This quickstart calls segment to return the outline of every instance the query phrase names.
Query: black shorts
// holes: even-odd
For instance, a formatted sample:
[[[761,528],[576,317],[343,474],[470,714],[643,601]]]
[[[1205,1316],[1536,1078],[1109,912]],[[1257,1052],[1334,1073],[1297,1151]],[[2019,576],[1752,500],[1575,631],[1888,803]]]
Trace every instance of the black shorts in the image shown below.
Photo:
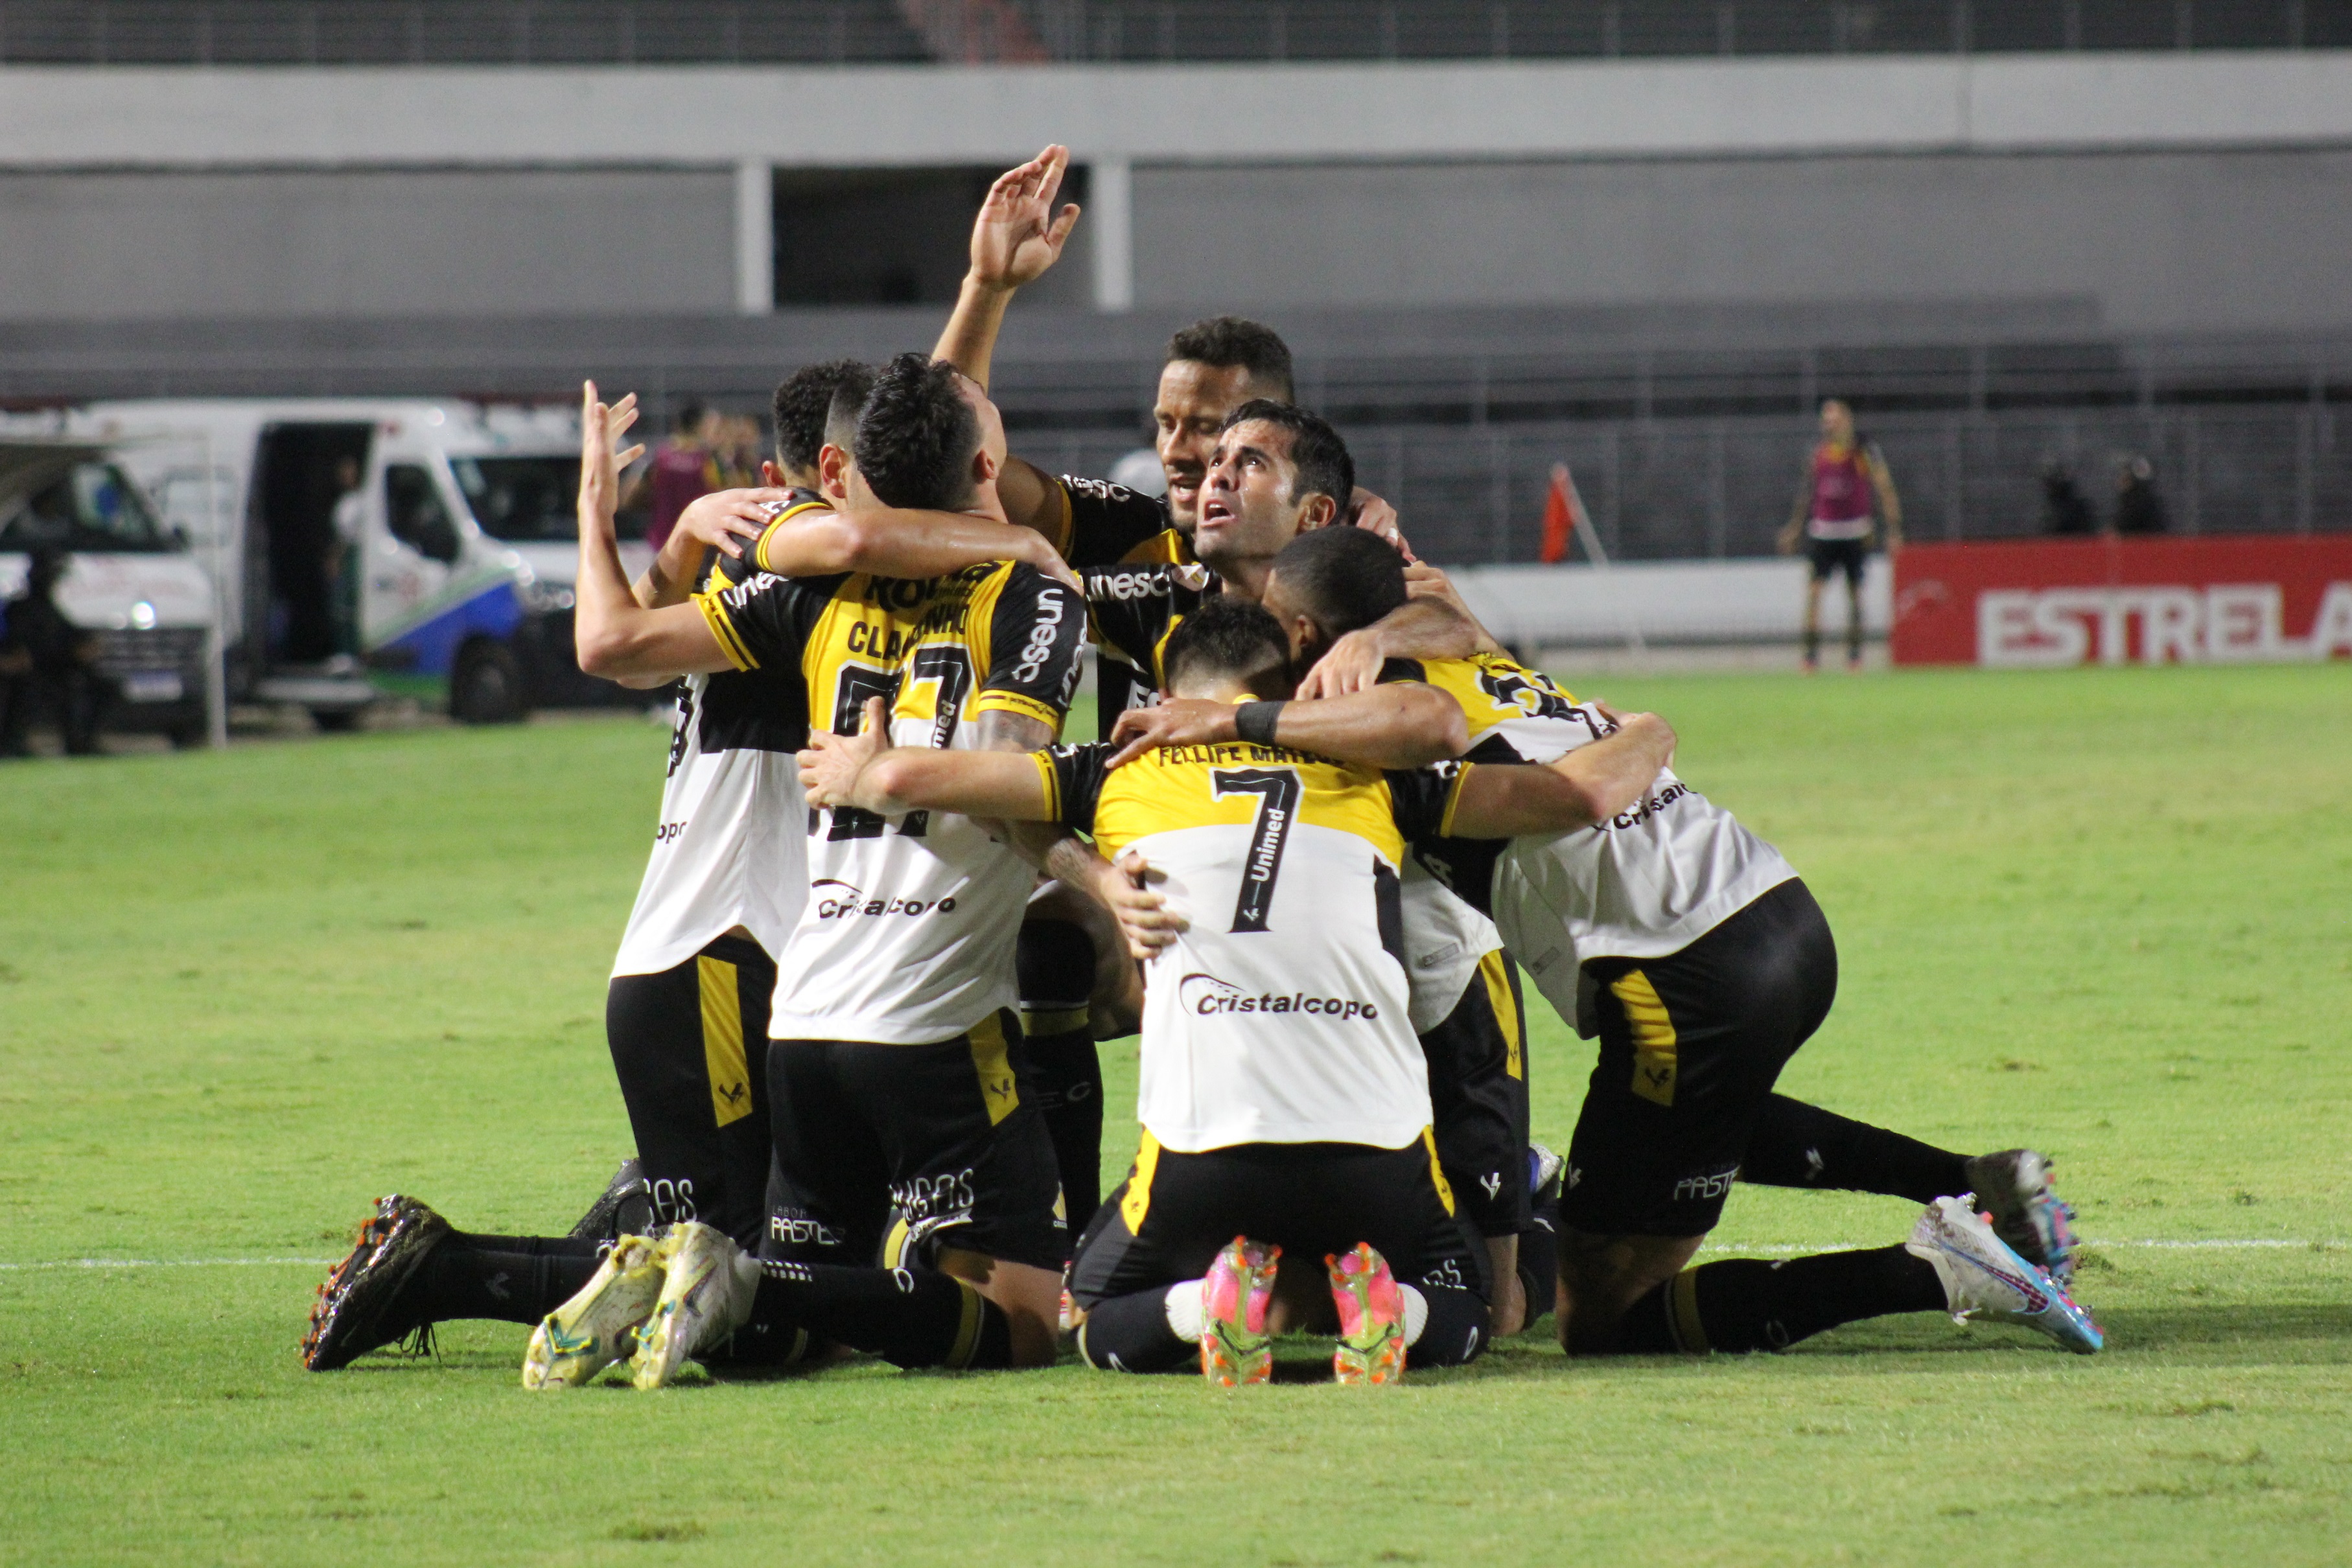
[[[766,1257],[897,1267],[945,1245],[1011,1262],[1059,1270],[1068,1254],[1054,1151],[1033,1092],[1016,1064],[1019,1025],[1003,1009],[963,1035],[935,1044],[905,1045],[811,1040],[772,1040],[769,1058],[777,1188]]]
[[[749,939],[721,936],[681,965],[653,974],[614,977],[608,985],[607,1040],[657,1222],[699,1219],[753,1247],[764,1230],[772,1144],[765,1059],[776,967],[762,948]]]
[[[1843,570],[1851,586],[1858,591],[1863,582],[1868,553],[1868,538],[1829,539],[1809,537],[1805,540],[1812,580],[1820,582]]]
[[[1071,1275],[1070,1294],[1082,1306],[1203,1276],[1219,1250],[1239,1235],[1281,1246],[1285,1255],[1320,1269],[1324,1258],[1366,1241],[1382,1255],[1400,1281],[1489,1293],[1484,1249],[1460,1221],[1429,1135],[1396,1151],[1341,1143],[1241,1145],[1193,1154],[1163,1150],[1147,1132],[1129,1177],[1104,1203],[1078,1246]]]
[[[1566,1226],[1590,1234],[1696,1237],[1713,1228],[1780,1070],[1827,1016],[1834,996],[1838,964],[1828,922],[1802,883],[1792,879],[1771,890],[1688,946],[1664,959],[1591,959],[1583,968],[1596,983],[1600,1053],[1569,1152],[1559,1208]]]
[[[1435,1028],[1419,1037],[1427,1060],[1436,1149],[1463,1218],[1480,1236],[1496,1238],[1517,1235],[1531,1224],[1528,1182],[1529,1103],[1526,1072],[1524,1013],[1516,966],[1499,949],[1486,956],[1455,1007]]]

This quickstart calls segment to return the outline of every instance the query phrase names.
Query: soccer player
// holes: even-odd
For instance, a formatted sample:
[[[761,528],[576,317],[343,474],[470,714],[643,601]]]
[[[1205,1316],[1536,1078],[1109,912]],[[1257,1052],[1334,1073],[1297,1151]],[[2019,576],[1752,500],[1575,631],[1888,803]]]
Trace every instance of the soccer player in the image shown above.
[[[1821,404],[1820,423],[1822,439],[1811,451],[1792,514],[1778,542],[1782,554],[1792,553],[1801,537],[1811,566],[1804,616],[1804,667],[1809,674],[1818,667],[1822,589],[1832,573],[1843,572],[1848,587],[1847,659],[1850,673],[1861,670],[1863,626],[1861,591],[1873,528],[1873,497],[1885,525],[1885,547],[1890,555],[1902,548],[1901,503],[1885,458],[1874,444],[1859,441],[1851,407],[1836,398]]]
[[[1015,1059],[1011,946],[1032,878],[1026,863],[984,825],[942,812],[887,823],[870,814],[833,810],[809,826],[810,895],[780,963],[768,1060],[780,1207],[764,1269],[715,1235],[687,1284],[673,1263],[659,1304],[646,1312],[642,1265],[618,1261],[533,1343],[525,1382],[576,1383],[609,1364],[622,1321],[642,1318],[640,1385],[660,1383],[686,1357],[761,1306],[811,1333],[909,1365],[1037,1365],[1052,1360],[1064,1247],[1052,1149]],[[793,581],[764,574],[669,609],[646,611],[623,591],[611,537],[612,442],[635,413],[597,403],[592,387],[583,421],[583,580],[578,632],[583,667],[623,677],[728,669],[781,671],[798,721],[852,722],[867,697],[882,699],[900,737],[928,746],[1032,750],[1055,737],[1075,684],[1084,611],[1074,592],[1017,560],[913,581],[852,573]],[[947,364],[907,354],[883,371],[858,420],[856,481],[887,506],[988,515],[1003,450],[1001,423],[982,393]]]
[[[1195,1361],[1215,1383],[1265,1382],[1270,1369],[1268,1315],[1279,1258],[1323,1259],[1341,1338],[1333,1361],[1339,1382],[1391,1383],[1407,1364],[1449,1366],[1475,1358],[1486,1340],[1485,1262],[1459,1222],[1432,1134],[1427,1070],[1408,1022],[1398,875],[1407,838],[1438,828],[1439,777],[1343,765],[1275,742],[1266,724],[1293,685],[1282,629],[1264,610],[1233,595],[1213,598],[1171,632],[1161,656],[1171,694],[1239,707],[1242,738],[1223,746],[1154,750],[1114,771],[1106,742],[1015,758],[884,748],[879,703],[858,737],[814,735],[803,766],[812,799],[893,815],[939,808],[1057,822],[1091,833],[1108,854],[1137,848],[1165,873],[1170,896],[1196,918],[1151,965],[1144,1026],[1139,1149],[1129,1179],[1102,1208],[1076,1252],[1070,1290],[1085,1314],[1077,1343],[1088,1364],[1109,1371],[1165,1372]],[[1500,769],[1454,793],[1454,823],[1489,833],[1574,828],[1633,804],[1672,750],[1672,733],[1652,716],[1636,716],[1609,742],[1555,769]],[[1302,743],[1330,738],[1355,721],[1349,703],[1302,704]]]
[[[698,1219],[753,1248],[766,1227],[765,1186],[772,1157],[764,1055],[776,955],[798,916],[807,886],[800,785],[790,758],[805,738],[773,672],[723,670],[684,680],[652,852],[608,986],[607,1036],[638,1153],[582,1225],[567,1237],[511,1237],[457,1232],[422,1201],[397,1194],[383,1198],[318,1293],[303,1347],[306,1365],[326,1371],[438,1322],[476,1317],[537,1324],[585,1287],[617,1235]],[[748,547],[770,570],[802,575],[892,565],[909,574],[951,571],[1021,551],[1051,564],[1032,532],[963,516],[848,509],[856,416],[874,379],[870,368],[846,361],[805,367],[776,388],[776,450],[765,489],[710,493],[691,503],[632,593],[647,609],[684,602],[714,550],[735,570]],[[738,1359],[759,1360],[770,1347],[756,1322],[736,1336]]]
[[[1888,1312],[1931,1309],[2025,1323],[2077,1352],[2099,1348],[2097,1329],[2024,1249],[2064,1245],[2063,1216],[2030,1150],[1969,1160],[1772,1094],[1778,1071],[1825,1018],[1835,987],[1835,951],[1825,919],[1785,859],[1666,770],[1638,803],[1584,832],[1484,841],[1453,829],[1415,844],[1415,854],[1498,923],[1509,946],[1565,1019],[1591,1019],[1602,1047],[1568,1157],[1560,1262],[1561,1341],[1572,1352],[1778,1348],[1843,1322]],[[1740,1260],[1685,1269],[1768,1128],[1780,1177],[1796,1149],[1822,1149],[1926,1188],[1927,1208],[1906,1245],[1766,1265]],[[1502,660],[1479,659],[1466,681],[1435,671],[1469,716],[1472,762],[1553,763],[1616,732],[1607,710],[1576,703],[1540,674]],[[1306,536],[1276,560],[1266,596],[1300,654],[1348,621],[1404,598],[1402,560],[1367,541]],[[1194,703],[1121,720],[1130,745],[1215,745],[1234,724],[1224,708]],[[1951,1195],[1967,1190],[1995,1207],[2000,1233]],[[1347,578],[1344,608],[1324,602],[1323,578]],[[1397,736],[1368,736],[1334,747],[1391,747]]]
[[[1485,1239],[1492,1276],[1495,1333],[1519,1333],[1532,1307],[1518,1260],[1519,1237],[1532,1228],[1524,1021],[1517,977],[1493,924],[1414,862],[1403,872],[1402,905],[1412,1024],[1427,1058],[1438,1152],[1469,1222]],[[1202,486],[1194,542],[1202,564],[1122,567],[1086,574],[1089,600],[1105,653],[1131,661],[1147,692],[1163,684],[1159,651],[1187,615],[1223,594],[1255,600],[1264,591],[1274,562],[1286,547],[1340,519],[1339,497],[1353,491],[1353,467],[1343,441],[1318,417],[1286,404],[1255,400],[1229,414]],[[1475,626],[1438,599],[1419,599],[1409,604],[1384,604],[1358,639],[1376,666],[1390,654],[1450,658],[1474,652]],[[1538,1270],[1534,1311],[1550,1295],[1549,1270]],[[1409,758],[1415,763],[1455,754],[1436,749]]]

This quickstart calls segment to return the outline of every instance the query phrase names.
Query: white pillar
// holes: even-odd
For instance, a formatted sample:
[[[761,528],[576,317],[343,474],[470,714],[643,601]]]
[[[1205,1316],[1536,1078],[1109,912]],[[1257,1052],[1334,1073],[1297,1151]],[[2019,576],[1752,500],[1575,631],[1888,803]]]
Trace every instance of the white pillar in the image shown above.
[[[1091,232],[1094,275],[1094,303],[1097,311],[1121,314],[1133,308],[1135,298],[1133,216],[1131,199],[1131,162],[1127,157],[1096,158],[1089,166],[1086,223]]]
[[[772,164],[767,160],[745,159],[737,162],[734,202],[736,308],[745,315],[766,315],[774,308],[774,247]]]

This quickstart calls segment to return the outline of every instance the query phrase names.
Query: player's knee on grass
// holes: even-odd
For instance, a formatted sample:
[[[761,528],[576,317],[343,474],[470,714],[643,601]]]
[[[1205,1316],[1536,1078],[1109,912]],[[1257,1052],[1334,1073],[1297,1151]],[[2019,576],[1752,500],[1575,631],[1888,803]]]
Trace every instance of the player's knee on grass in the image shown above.
[[[1620,1353],[1622,1325],[1628,1311],[1635,1302],[1682,1271],[1704,1238],[1601,1235],[1568,1229],[1560,1235],[1558,1333],[1562,1346],[1570,1354],[1601,1354]]]
[[[1464,1365],[1481,1355],[1490,1336],[1491,1317],[1487,1302],[1472,1290],[1423,1284],[1405,1287],[1419,1295],[1425,1307],[1419,1332],[1409,1343],[1406,1364],[1409,1370]]]
[[[962,1249],[940,1248],[936,1261],[941,1272],[970,1283],[1003,1314],[1006,1323],[1008,1359],[1001,1364],[1023,1368],[1052,1365],[1058,1354],[1061,1277],[1058,1272],[995,1259]]]
[[[1094,1039],[1090,997],[1096,976],[1097,946],[1090,935],[1075,921],[1037,915],[1042,898],[1021,930],[1016,954],[1024,1062],[1054,1150],[1070,1235],[1081,1231],[1099,1204],[1103,1085],[1099,1056]]]

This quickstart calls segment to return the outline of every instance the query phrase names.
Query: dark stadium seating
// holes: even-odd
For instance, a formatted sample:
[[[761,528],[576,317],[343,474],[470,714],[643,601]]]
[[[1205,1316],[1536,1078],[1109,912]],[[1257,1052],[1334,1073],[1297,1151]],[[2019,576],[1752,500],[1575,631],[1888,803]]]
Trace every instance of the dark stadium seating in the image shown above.
[[[0,62],[71,64],[197,63],[362,65],[899,62],[927,59],[1159,61],[1600,57],[1660,56],[2352,47],[2351,0],[7,0],[0,5]]]

